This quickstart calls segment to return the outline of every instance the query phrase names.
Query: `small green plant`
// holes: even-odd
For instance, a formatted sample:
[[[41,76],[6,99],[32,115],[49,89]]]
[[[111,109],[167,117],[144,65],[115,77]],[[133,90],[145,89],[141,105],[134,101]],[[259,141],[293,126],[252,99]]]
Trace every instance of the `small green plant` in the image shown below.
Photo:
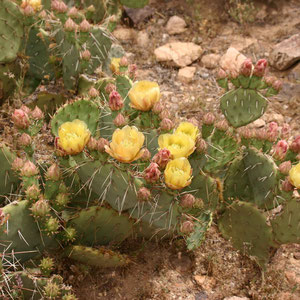
[[[232,19],[238,23],[242,25],[246,25],[245,24],[254,22],[257,13],[257,9],[254,5],[253,1],[251,0],[227,0],[228,12]]]

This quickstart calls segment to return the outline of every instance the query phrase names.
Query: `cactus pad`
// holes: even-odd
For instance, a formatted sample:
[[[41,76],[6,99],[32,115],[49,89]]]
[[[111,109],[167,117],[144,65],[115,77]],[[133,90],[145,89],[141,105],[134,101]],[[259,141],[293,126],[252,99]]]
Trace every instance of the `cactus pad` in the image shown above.
[[[218,221],[219,228],[224,237],[231,240],[234,247],[241,251],[243,254],[247,254],[253,257],[260,266],[264,267],[269,258],[269,251],[272,244],[272,231],[271,227],[267,225],[266,217],[256,208],[250,203],[248,203],[237,201],[227,208],[225,212]]]
[[[100,116],[100,112],[97,105],[90,101],[86,100],[79,100],[70,104],[67,104],[62,107],[56,112],[51,121],[51,127],[53,136],[58,136],[58,130],[61,125],[66,122],[72,121],[78,119],[86,123],[92,135],[94,135],[97,129]]]
[[[274,201],[274,196],[277,186],[276,176],[277,172],[275,163],[267,156],[253,148],[249,148],[244,151],[243,155],[234,160],[228,169],[224,183],[224,200],[230,201],[233,199],[238,199],[242,201],[255,203],[259,208],[268,209],[272,209],[278,205],[278,201]]]
[[[113,268],[117,267],[126,266],[130,261],[126,256],[105,248],[104,247],[96,248],[98,249],[88,247],[80,246],[71,246],[65,250],[65,255],[69,258],[78,262],[89,265],[102,268]]]
[[[267,106],[267,99],[261,95],[258,91],[247,89],[240,88],[228,92],[221,97],[220,102],[220,107],[223,113],[228,121],[233,127],[237,128],[248,124],[254,121],[262,116],[266,110]]]
[[[299,199],[293,198],[285,203],[282,213],[274,218],[271,222],[272,227],[275,238],[275,240],[281,244],[290,243],[300,243],[300,203]]]

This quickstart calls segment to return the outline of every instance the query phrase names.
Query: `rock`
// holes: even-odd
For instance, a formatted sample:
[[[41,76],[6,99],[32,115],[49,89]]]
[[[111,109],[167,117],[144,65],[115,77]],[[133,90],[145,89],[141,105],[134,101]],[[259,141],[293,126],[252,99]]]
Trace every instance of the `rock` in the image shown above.
[[[291,285],[300,285],[300,277],[298,276],[297,276],[296,272],[289,270],[287,271],[285,271],[285,276],[288,281]]]
[[[148,47],[148,46],[150,42],[150,40],[147,32],[145,31],[140,31],[137,36],[137,40],[136,40],[139,47],[144,48]]]
[[[181,68],[178,73],[178,80],[183,83],[188,83],[192,81],[196,70],[196,67],[183,67],[185,68]]]
[[[253,125],[250,127],[257,128],[261,128],[265,126],[266,122],[262,119],[258,119],[254,121],[251,125]]]
[[[233,47],[230,47],[225,54],[221,57],[220,62],[220,66],[226,71],[234,71],[239,72],[240,68],[246,57]]]
[[[231,47],[235,48],[236,50],[241,51],[248,48],[249,47],[256,43],[257,43],[257,39],[253,38],[246,38],[241,36],[238,36],[234,37],[233,41],[230,46]]]
[[[220,59],[220,55],[216,54],[206,54],[208,55],[204,55],[201,59],[201,61],[205,68],[209,69],[213,69],[217,67],[219,67],[218,66]]]
[[[271,53],[269,58],[270,64],[274,67],[279,70],[285,70],[291,66],[300,59],[300,34],[295,34],[289,38],[275,45]]]
[[[167,23],[166,28],[167,32],[172,35],[173,34],[178,34],[184,32],[186,29],[186,24],[185,20],[177,16],[172,16]]]
[[[155,11],[154,8],[151,7],[147,5],[148,6],[146,6],[142,8],[131,8],[124,6],[124,11],[126,15],[129,19],[131,21],[132,25],[137,25],[137,24],[147,20],[148,19],[153,15]]]
[[[300,299],[296,297],[298,296],[291,294],[293,293],[285,292],[281,292],[278,296],[277,300],[295,300]]]
[[[299,81],[300,79],[300,63],[298,63],[290,72],[288,75],[288,79],[291,80]]]
[[[156,49],[155,49],[154,53],[157,61],[168,62],[172,61],[176,64],[175,65],[180,67],[184,67],[191,64],[191,63],[199,58],[203,52],[203,51],[201,47],[193,43],[175,42],[171,42],[173,43],[168,43]]]
[[[194,279],[198,285],[204,289],[204,290],[211,291],[216,284],[216,280],[213,278],[208,276],[200,275],[196,275],[195,274]]]
[[[133,40],[136,36],[136,31],[132,29],[129,28],[119,27],[113,31],[113,35],[116,36],[114,37],[122,41],[128,41]]]
[[[232,297],[227,297],[222,300],[249,300],[249,298],[245,297],[231,296]]]
[[[268,123],[270,122],[274,122],[273,121],[278,123],[280,125],[284,123],[285,121],[284,116],[280,114],[276,113],[270,113],[272,114],[267,114],[266,113],[265,118]]]

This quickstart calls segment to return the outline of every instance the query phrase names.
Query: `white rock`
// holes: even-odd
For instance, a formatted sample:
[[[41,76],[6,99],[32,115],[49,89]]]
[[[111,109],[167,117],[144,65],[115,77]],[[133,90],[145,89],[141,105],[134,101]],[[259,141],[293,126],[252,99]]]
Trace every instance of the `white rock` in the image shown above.
[[[220,59],[220,55],[216,54],[206,54],[208,55],[204,55],[201,59],[201,61],[205,68],[209,69],[213,69],[217,67],[219,67],[218,66]]]
[[[230,47],[225,54],[221,57],[220,62],[220,66],[226,71],[234,71],[239,72],[240,68],[246,57],[233,47]]]
[[[285,121],[284,116],[281,114],[275,113],[271,113],[269,114],[265,114],[264,118],[265,118],[268,123],[273,121],[276,122],[280,125],[284,123]]]
[[[184,32],[186,29],[186,24],[185,20],[177,16],[172,16],[169,20],[166,26],[166,29],[168,33],[172,35],[173,34],[178,34]]]
[[[124,41],[128,41],[133,40],[136,36],[136,31],[132,29],[128,28],[118,27],[113,31],[113,35],[119,40]]]
[[[203,52],[202,48],[200,46],[193,43],[175,42],[171,42],[173,43],[168,43],[156,49],[155,49],[154,53],[157,61],[168,62],[168,61],[172,61],[176,64],[175,65],[180,67],[184,67],[191,64],[191,63],[199,58]]]
[[[245,297],[231,296],[232,297],[227,297],[222,300],[249,300],[249,298]]]
[[[266,124],[266,122],[262,119],[258,119],[254,121],[251,125],[252,125],[251,127],[257,128],[261,128],[265,126]]]
[[[284,70],[288,68],[293,65],[296,61],[300,60],[300,34],[296,34],[274,46],[272,53],[271,51],[269,59],[271,65],[278,69],[279,70]]]
[[[147,32],[145,31],[140,31],[137,36],[137,45],[142,48],[148,47],[148,46],[150,42],[150,40]]]
[[[183,83],[188,83],[192,81],[196,70],[196,67],[183,67],[185,68],[181,68],[178,73],[178,80]]]

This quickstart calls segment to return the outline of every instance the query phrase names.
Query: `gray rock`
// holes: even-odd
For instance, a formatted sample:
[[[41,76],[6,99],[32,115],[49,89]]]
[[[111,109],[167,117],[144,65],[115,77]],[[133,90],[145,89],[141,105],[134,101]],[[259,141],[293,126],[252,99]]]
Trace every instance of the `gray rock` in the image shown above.
[[[205,68],[209,69],[213,69],[217,67],[219,67],[218,66],[220,59],[220,55],[216,54],[206,54],[208,55],[204,55],[201,59],[201,61]]]
[[[300,34],[296,34],[274,46],[269,58],[270,64],[274,67],[279,70],[285,70],[291,66],[300,59]]]
[[[137,45],[142,48],[145,48],[149,46],[150,40],[147,32],[145,31],[140,31],[137,36]]]
[[[186,29],[186,24],[185,20],[177,16],[172,16],[169,20],[166,26],[166,31],[167,29],[168,34],[178,34],[184,32]]]

